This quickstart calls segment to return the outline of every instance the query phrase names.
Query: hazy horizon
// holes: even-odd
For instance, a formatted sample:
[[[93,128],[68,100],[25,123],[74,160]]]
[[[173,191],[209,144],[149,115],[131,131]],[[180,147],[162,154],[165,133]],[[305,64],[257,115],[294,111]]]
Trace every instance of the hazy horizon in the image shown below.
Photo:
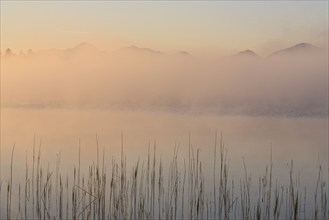
[[[233,54],[241,50],[250,49],[264,56],[278,49],[287,47],[302,42],[313,44],[324,49],[328,49],[328,1],[277,2],[273,1],[239,2],[161,2],[118,2],[106,1],[60,2],[52,1],[42,2],[38,1],[32,2],[1,1],[1,52],[10,47],[13,51],[42,50],[52,48],[68,48],[80,42],[89,42],[106,51],[111,51],[125,46],[134,45],[149,48],[153,48],[170,53],[181,50],[188,51],[193,54],[215,54],[224,55]]]
[[[94,47],[94,49],[99,51],[105,53],[109,54],[119,52],[120,50],[129,49],[135,48],[136,50],[140,49],[141,50],[147,50],[155,52],[162,53],[166,55],[173,55],[181,53],[185,53],[185,55],[191,55],[197,57],[203,58],[202,54],[192,54],[190,51],[178,48],[176,51],[162,51],[157,48],[153,48],[145,47],[142,45],[128,44],[124,46],[119,47],[109,51],[99,47],[92,42],[82,41],[74,44],[69,47],[65,48],[60,48],[50,47],[37,50],[33,48],[30,48],[26,50],[18,49],[17,51],[13,51],[11,47],[5,48],[0,48],[1,55],[6,55],[6,52],[9,48],[13,55],[31,55],[36,53],[41,55],[45,53],[51,54],[51,52],[65,51],[72,50],[81,46],[87,46]],[[307,42],[296,42],[291,45],[287,45],[287,47],[283,48],[281,47],[273,48],[273,50],[268,52],[268,54],[260,54],[256,51],[251,48],[241,48],[231,52],[227,54],[223,54],[219,49],[217,55],[208,55],[207,58],[216,58],[227,57],[237,55],[246,51],[251,51],[256,55],[260,57],[266,57],[270,56],[279,51],[284,50],[304,44],[312,46],[316,48],[323,53],[328,53],[328,48],[316,46],[318,45],[313,45]]]

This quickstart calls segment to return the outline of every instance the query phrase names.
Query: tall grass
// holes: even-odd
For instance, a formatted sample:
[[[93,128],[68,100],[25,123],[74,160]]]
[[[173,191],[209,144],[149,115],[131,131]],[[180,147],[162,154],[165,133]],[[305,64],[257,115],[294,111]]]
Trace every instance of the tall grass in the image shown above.
[[[1,183],[7,182],[7,194],[1,194],[1,200],[6,202],[6,215],[1,212],[1,218],[14,219],[276,219],[328,219],[328,195],[327,186],[321,165],[319,165],[313,194],[307,195],[306,187],[302,191],[300,180],[300,174],[295,175],[293,161],[287,173],[290,182],[285,185],[280,183],[278,179],[273,179],[272,148],[269,159],[269,163],[264,165],[264,174],[257,179],[258,185],[257,189],[253,191],[254,184],[246,162],[243,157],[243,167],[244,177],[239,179],[237,188],[236,178],[230,176],[229,163],[227,155],[228,150],[224,145],[222,133],[218,139],[216,131],[214,143],[213,170],[205,172],[204,164],[200,159],[201,152],[193,146],[189,135],[188,157],[180,161],[179,152],[180,147],[177,142],[170,161],[163,162],[163,156],[157,156],[155,139],[153,146],[149,143],[147,157],[145,161],[138,159],[135,164],[128,168],[126,156],[124,152],[124,139],[122,134],[121,143],[121,155],[119,161],[112,159],[111,163],[105,160],[105,149],[100,153],[97,134],[96,139],[97,154],[96,161],[89,165],[88,171],[81,170],[81,144],[79,139],[78,158],[78,164],[65,176],[61,166],[61,152],[56,155],[55,170],[51,169],[49,164],[43,165],[41,158],[41,142],[36,156],[35,150],[36,142],[34,137],[31,171],[26,152],[25,177],[25,183],[13,183],[14,170],[14,146],[12,150],[9,179],[1,179]],[[24,193],[21,197],[21,186],[23,186]],[[213,178],[209,177],[206,173],[212,173]]]

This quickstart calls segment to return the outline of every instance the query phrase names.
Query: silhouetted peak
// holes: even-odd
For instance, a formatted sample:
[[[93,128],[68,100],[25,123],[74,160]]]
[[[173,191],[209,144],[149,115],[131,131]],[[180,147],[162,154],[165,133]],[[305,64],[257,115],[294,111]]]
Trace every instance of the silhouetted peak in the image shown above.
[[[142,54],[155,54],[160,55],[158,54],[163,54],[165,53],[157,50],[154,50],[149,48],[145,48],[139,47],[135,45],[131,45],[131,46],[121,48],[116,52],[125,53]]]
[[[294,47],[297,48],[295,47],[303,48],[310,47],[314,48],[316,47],[312,45],[307,43],[300,43],[293,46]]]
[[[319,48],[311,44],[307,43],[299,43],[291,47],[289,47],[281,50],[275,51],[277,52],[272,53],[272,55],[286,54],[298,52],[315,52],[319,50]]]
[[[89,43],[85,42],[81,42],[81,43],[77,45],[72,48],[66,49],[65,51],[66,55],[70,56],[74,56],[78,55],[79,56],[94,55],[98,54],[102,51],[100,51],[93,45]]]
[[[258,55],[253,51],[249,49],[242,51],[237,54],[237,56],[245,56],[258,57]]]
[[[301,43],[297,44],[291,47],[286,49],[287,50],[314,50],[318,49],[318,48],[310,44],[306,43]]]
[[[177,52],[178,55],[187,56],[191,56],[191,54],[189,52],[185,51],[181,51]]]
[[[97,48],[93,45],[89,43],[85,42],[81,42],[81,43],[70,49],[77,50],[86,50],[84,49],[93,50],[97,50]]]

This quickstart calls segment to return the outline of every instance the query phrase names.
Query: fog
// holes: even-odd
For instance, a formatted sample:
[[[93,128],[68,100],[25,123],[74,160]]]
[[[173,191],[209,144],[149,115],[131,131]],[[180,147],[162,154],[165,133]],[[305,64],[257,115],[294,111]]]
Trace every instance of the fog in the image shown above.
[[[13,173],[14,189],[18,189],[26,181],[24,172],[34,164],[34,153],[38,148],[41,153],[41,166],[54,171],[59,156],[62,176],[75,177],[75,167],[81,161],[81,169],[84,174],[88,173],[89,166],[96,163],[100,154],[106,162],[106,169],[111,170],[111,161],[119,161],[123,148],[129,172],[140,160],[146,162],[151,148],[156,149],[157,161],[163,161],[164,167],[169,167],[174,152],[178,152],[178,168],[184,170],[191,146],[202,163],[207,194],[212,190],[215,136],[223,140],[229,163],[229,178],[238,183],[246,175],[244,166],[253,178],[251,195],[258,195],[258,178],[263,176],[268,169],[267,164],[273,159],[273,180],[289,187],[289,172],[292,161],[300,183],[300,189],[307,189],[308,198],[305,206],[314,205],[311,197],[318,186],[316,182],[319,163],[328,168],[328,53],[301,51],[290,53],[277,53],[267,57],[251,56],[244,53],[225,57],[202,58],[185,52],[170,54],[145,48],[130,47],[111,52],[103,52],[89,45],[83,44],[77,47],[65,50],[53,50],[34,52],[27,55],[6,54],[1,56],[1,141],[0,145],[1,177],[5,187]],[[16,210],[20,200],[19,190],[13,190],[13,206]],[[6,204],[4,195],[0,202]],[[1,213],[7,213],[2,206]]]
[[[1,55],[1,103],[3,107],[46,108],[104,108],[173,111],[193,113],[200,113],[262,115],[319,116],[325,116],[328,112],[328,54],[320,52],[296,51],[291,54],[282,54],[265,57],[241,56],[213,57],[209,59],[203,59],[186,53],[168,54],[144,48],[131,47],[112,52],[105,53],[89,45],[82,45],[63,51],[53,50],[37,52],[26,55]]]

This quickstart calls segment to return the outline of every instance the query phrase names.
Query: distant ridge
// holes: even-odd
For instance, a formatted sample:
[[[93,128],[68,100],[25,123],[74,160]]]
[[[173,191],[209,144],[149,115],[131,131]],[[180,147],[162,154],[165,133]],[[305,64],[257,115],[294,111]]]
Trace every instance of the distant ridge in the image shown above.
[[[242,51],[241,51],[234,56],[239,57],[259,57],[259,55],[258,55],[253,51],[249,49],[246,50]]]
[[[81,43],[77,45],[72,48],[65,49],[65,53],[70,54],[91,54],[100,53],[100,49],[99,51],[98,48],[91,44],[86,42],[81,42]]]
[[[165,53],[161,51],[155,50],[148,48],[144,48],[133,45],[130,46],[121,48],[116,52],[123,53],[135,53],[150,54],[150,55],[154,54],[158,55],[165,54]]]
[[[288,54],[292,54],[302,52],[317,52],[321,49],[311,44],[307,43],[300,43],[291,47],[280,50],[274,52],[269,56],[281,55]]]
[[[62,49],[48,49],[36,51],[30,49],[25,53],[19,53],[11,52],[12,55],[23,56],[31,56],[29,55],[38,56],[44,55],[48,56],[69,57],[90,55],[95,56],[107,54],[106,52],[87,42],[82,42],[70,48]],[[132,46],[122,47],[117,50],[111,52],[120,55],[146,56],[159,55],[166,55],[178,57],[194,57],[189,52],[181,50],[175,53],[168,54],[168,53],[158,50],[150,48],[145,47],[141,47],[134,45],[130,45]],[[324,52],[324,49],[320,48],[308,43],[298,43],[299,44],[273,52],[268,57],[279,55],[294,55],[297,53],[307,55],[311,55],[318,54]],[[253,51],[253,50],[247,49],[227,57],[235,58],[250,59],[260,58],[262,57]],[[5,51],[1,51],[1,56],[5,56],[7,53]],[[7,49],[10,50],[10,48]]]
[[[84,48],[91,49],[96,49],[94,50],[98,49],[93,45],[87,42],[82,42],[80,43],[71,49],[86,49]]]
[[[180,51],[175,54],[186,57],[191,57],[192,56],[189,52],[185,51]]]
[[[95,46],[89,43],[85,42],[82,42],[71,48],[61,49],[48,49],[44,50],[36,51],[29,50],[27,54],[29,55],[33,55],[42,56],[42,55],[60,57],[65,58],[79,56],[87,56],[89,55],[96,56],[105,54],[105,52],[101,50],[100,50]]]

